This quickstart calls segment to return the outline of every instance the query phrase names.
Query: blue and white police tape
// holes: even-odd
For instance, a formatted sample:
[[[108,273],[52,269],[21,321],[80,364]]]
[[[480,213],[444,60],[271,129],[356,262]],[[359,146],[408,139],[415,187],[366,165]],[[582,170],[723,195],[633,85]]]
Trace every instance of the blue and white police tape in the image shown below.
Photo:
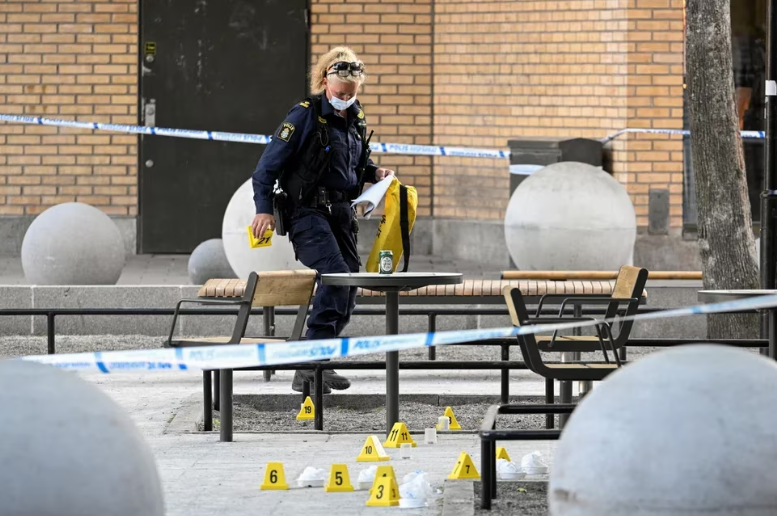
[[[268,144],[273,137],[265,135],[163,128],[120,124],[109,124],[13,115],[0,114],[0,121],[29,124],[79,128],[93,130],[101,130],[133,134],[163,136],[206,140],[261,144]],[[393,143],[370,143],[373,152],[392,154],[464,157],[499,159],[510,158],[511,154],[509,150],[403,144]],[[606,143],[624,134],[635,133],[680,135],[687,135],[691,133],[686,130],[664,129],[634,129],[621,130],[603,139],[602,143]],[[760,131],[741,131],[743,138],[765,138],[765,133]]]
[[[430,346],[437,346],[497,338],[506,338],[522,335],[594,326],[605,320],[587,320],[587,321],[515,327],[367,337],[359,337],[263,344],[222,345],[216,346],[164,349],[97,352],[71,354],[28,356],[19,359],[47,364],[63,369],[76,371],[109,373],[122,372],[149,372],[226,369],[287,364],[412,349]],[[625,317],[616,320],[645,321],[694,315],[742,311],[777,307],[777,295],[764,295],[758,297],[721,303],[701,305]]]

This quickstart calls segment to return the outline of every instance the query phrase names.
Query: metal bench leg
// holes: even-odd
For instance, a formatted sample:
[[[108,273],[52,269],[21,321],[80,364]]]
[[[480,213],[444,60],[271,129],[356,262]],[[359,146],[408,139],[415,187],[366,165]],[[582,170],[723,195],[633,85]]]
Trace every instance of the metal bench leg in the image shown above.
[[[545,400],[546,404],[555,404],[555,387],[554,380],[546,377],[545,382]],[[553,429],[555,422],[555,414],[546,414],[546,429]]]
[[[510,369],[501,369],[501,386],[500,393],[501,403],[505,404],[509,403],[509,377]],[[510,361],[510,345],[502,345],[501,353],[501,357],[502,361]]]
[[[233,406],[232,393],[233,387],[232,383],[233,371],[230,369],[221,370],[220,380],[221,380],[220,420],[220,441],[225,442],[233,442]]]
[[[220,408],[220,370],[213,370],[213,386],[214,384],[213,405],[214,409],[218,411]]]
[[[490,471],[489,475],[491,479],[491,499],[497,499],[497,484],[496,459],[496,440],[490,440],[489,443],[490,444],[489,449],[488,459]]]
[[[492,480],[491,475],[491,468],[489,463],[489,459],[491,447],[490,441],[486,439],[481,439],[481,491],[481,508],[485,510],[491,510],[491,484]]]
[[[305,400],[305,399],[310,396],[310,382],[308,381],[303,381],[302,402],[303,404]]]
[[[314,383],[315,389],[315,430],[323,430],[323,390],[324,386],[323,377],[323,370],[320,366],[315,369]]]
[[[211,373],[210,371],[203,371],[203,421],[204,431],[212,431],[213,427],[213,407]]]

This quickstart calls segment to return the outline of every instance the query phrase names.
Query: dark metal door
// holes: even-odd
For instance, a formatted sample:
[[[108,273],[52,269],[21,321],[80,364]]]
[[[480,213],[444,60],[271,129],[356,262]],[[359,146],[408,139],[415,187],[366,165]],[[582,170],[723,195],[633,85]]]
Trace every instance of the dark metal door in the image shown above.
[[[175,128],[263,134],[272,134],[292,106],[306,96],[306,75],[308,60],[307,0],[141,0],[140,69],[141,124]],[[232,195],[251,174],[265,146],[260,145],[208,141],[143,135],[139,143],[139,206],[138,239],[141,253],[189,253],[203,240],[220,237],[223,214]]]

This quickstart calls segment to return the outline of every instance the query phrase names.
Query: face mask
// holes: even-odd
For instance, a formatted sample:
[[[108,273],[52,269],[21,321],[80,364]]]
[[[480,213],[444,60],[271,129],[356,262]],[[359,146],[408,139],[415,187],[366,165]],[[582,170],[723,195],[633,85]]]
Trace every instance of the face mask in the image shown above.
[[[356,100],[356,95],[347,101],[337,98],[333,94],[329,100],[332,106],[337,110],[345,110],[349,108]]]

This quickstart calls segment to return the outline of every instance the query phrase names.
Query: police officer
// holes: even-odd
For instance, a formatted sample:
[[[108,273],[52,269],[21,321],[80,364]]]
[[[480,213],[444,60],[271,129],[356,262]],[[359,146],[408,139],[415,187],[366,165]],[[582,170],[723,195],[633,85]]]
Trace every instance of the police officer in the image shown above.
[[[358,89],[365,81],[364,65],[349,47],[336,47],[322,56],[311,70],[311,97],[292,108],[264,152],[253,175],[254,199],[257,213],[252,224],[254,235],[259,238],[268,229],[274,230],[277,222],[273,213],[273,191],[277,179],[286,195],[286,208],[279,208],[285,216],[284,223],[298,260],[320,274],[358,272],[360,264],[356,240],[357,223],[350,202],[360,194],[364,182],[374,183],[395,172],[376,166],[369,158],[365,115],[356,99]],[[355,305],[356,288],[323,285],[319,283],[308,320],[307,340],[338,337],[348,322]],[[350,385],[349,380],[330,369],[323,372],[324,392],[347,389]],[[313,382],[313,371],[300,370],[295,373],[292,389],[301,393],[304,380]]]

